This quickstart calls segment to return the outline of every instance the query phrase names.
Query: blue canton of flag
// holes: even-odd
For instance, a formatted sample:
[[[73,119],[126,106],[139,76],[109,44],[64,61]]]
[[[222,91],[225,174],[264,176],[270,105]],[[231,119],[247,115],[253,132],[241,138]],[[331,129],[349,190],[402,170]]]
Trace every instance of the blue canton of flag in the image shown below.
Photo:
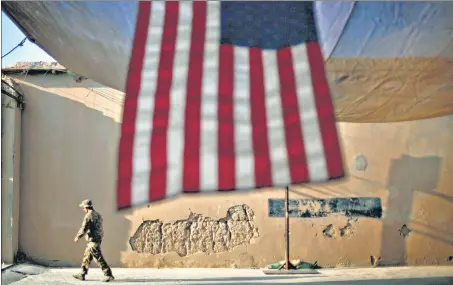
[[[277,1],[267,2],[228,1],[221,3],[221,43],[227,43],[239,46],[250,47],[258,47],[264,49],[278,49],[284,47],[295,45],[310,41],[317,41],[316,29],[313,17],[313,2],[281,2]]]

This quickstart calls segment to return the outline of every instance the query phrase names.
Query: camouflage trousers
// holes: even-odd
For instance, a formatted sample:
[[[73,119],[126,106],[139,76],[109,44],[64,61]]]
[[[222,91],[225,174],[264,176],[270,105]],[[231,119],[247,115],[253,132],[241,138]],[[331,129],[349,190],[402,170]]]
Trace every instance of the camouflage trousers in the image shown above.
[[[82,268],[82,274],[86,275],[88,272],[89,267],[94,258],[94,260],[96,263],[102,270],[105,276],[112,276],[112,273],[110,268],[103,256],[101,250],[100,243],[90,242],[89,242],[85,250],[81,266]]]

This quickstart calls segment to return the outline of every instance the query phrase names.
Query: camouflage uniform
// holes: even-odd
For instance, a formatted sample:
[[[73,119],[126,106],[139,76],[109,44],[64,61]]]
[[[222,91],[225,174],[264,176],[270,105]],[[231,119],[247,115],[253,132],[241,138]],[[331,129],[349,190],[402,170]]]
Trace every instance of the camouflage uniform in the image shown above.
[[[106,277],[113,277],[111,270],[104,258],[101,251],[101,244],[103,236],[103,225],[102,227],[103,220],[101,215],[96,211],[92,208],[92,204],[90,200],[84,200],[80,206],[80,207],[89,209],[85,216],[83,220],[82,225],[76,236],[79,239],[85,236],[88,242],[84,254],[81,266],[83,272],[78,276],[81,276],[84,280],[84,276],[88,273],[89,265],[93,259],[102,270]]]

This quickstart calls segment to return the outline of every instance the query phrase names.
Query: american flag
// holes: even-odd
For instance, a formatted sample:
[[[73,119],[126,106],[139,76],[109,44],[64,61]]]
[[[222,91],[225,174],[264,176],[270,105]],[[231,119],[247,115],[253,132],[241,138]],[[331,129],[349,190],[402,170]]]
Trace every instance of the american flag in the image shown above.
[[[139,3],[136,28],[128,75],[118,160],[117,205],[119,209],[137,206],[185,193],[256,189],[264,187],[284,187],[292,184],[321,182],[343,177],[344,171],[329,88],[325,75],[323,57],[317,39],[313,13],[313,2],[154,1]]]

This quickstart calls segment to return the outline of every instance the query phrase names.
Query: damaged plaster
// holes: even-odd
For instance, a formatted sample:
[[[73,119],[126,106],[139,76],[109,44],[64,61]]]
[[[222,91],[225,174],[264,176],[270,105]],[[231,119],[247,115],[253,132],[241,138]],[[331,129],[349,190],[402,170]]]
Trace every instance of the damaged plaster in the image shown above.
[[[332,224],[329,224],[329,225],[325,227],[323,231],[323,235],[329,238],[334,238],[336,237],[336,233],[334,228]]]
[[[380,261],[381,261],[381,257],[379,256],[370,256],[370,262],[373,267],[377,267],[378,266]]]
[[[148,220],[143,222],[129,241],[132,249],[139,253],[146,253],[155,255],[175,252],[180,256],[187,256],[198,252],[202,252],[208,254],[230,251],[241,244],[252,243],[254,238],[260,237],[257,227],[252,223],[255,217],[254,213],[250,207],[246,205],[237,205],[228,209],[226,217],[216,220],[199,214],[191,213],[187,219],[183,220],[179,220],[172,223],[164,223],[159,220]]]
[[[340,228],[340,236],[343,237],[350,237],[354,234],[352,225],[349,221],[344,227]]]
[[[367,169],[368,163],[366,157],[364,155],[360,154],[361,155],[356,156],[354,160],[354,165],[356,170],[359,171],[363,171],[363,172]]]
[[[407,237],[411,231],[407,226],[405,223],[399,230],[400,235],[404,236],[402,237]]]
[[[357,222],[358,220],[354,218],[350,218],[352,219],[348,219],[347,224],[342,227],[338,227],[338,231],[336,231],[334,225],[332,224],[325,226],[322,232],[325,237],[334,239],[338,237],[345,238],[349,238],[353,236],[355,232],[354,233],[354,228],[352,223],[350,222]],[[339,233],[339,236],[337,236],[337,233]]]

